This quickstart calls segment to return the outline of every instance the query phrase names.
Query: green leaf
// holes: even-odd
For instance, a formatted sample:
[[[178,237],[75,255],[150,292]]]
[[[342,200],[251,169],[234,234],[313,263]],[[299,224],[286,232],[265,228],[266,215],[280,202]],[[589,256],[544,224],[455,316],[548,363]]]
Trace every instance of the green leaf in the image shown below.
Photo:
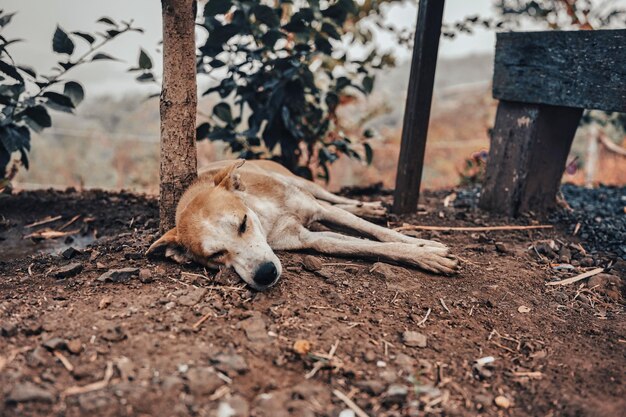
[[[0,27],[3,27],[10,23],[13,17],[16,13],[9,13],[11,14],[6,14],[0,17]]]
[[[102,17],[95,22],[99,23],[102,23],[107,24],[113,26],[117,26],[117,24],[110,18],[106,17]]]
[[[18,81],[22,84],[24,82],[23,78],[18,72],[16,68],[16,67],[1,60],[0,61],[0,72],[1,72]]]
[[[0,127],[0,142],[9,153],[15,152],[24,149],[30,149],[30,132],[26,126],[17,126],[14,124],[10,124],[5,126]]]
[[[138,62],[138,67],[142,69],[147,70],[152,69],[153,66],[152,61],[148,54],[142,49],[140,51]]]
[[[232,115],[231,110],[229,104],[225,103],[226,102],[222,102],[218,104],[213,108],[213,114],[218,118],[223,121],[227,123],[231,123],[232,121]]]
[[[203,15],[206,17],[214,16],[219,14],[223,14],[227,13],[230,9],[232,5],[232,0],[209,0],[204,8]]]
[[[72,34],[81,38],[88,42],[89,44],[93,44],[95,41],[96,40],[95,37],[90,34],[82,32],[74,31]]]
[[[143,72],[143,73],[136,77],[136,80],[140,82],[150,82],[155,80],[155,78],[152,72]]]
[[[15,117],[21,119],[25,117],[29,119],[43,129],[51,126],[51,119],[46,109],[41,105],[26,108]]]
[[[200,140],[207,139],[211,126],[209,123],[206,122],[201,124],[196,128],[196,140]]]
[[[373,151],[371,147],[367,142],[363,143],[367,165],[371,165],[373,158]]]
[[[54,34],[52,44],[54,52],[59,53],[70,55],[74,52],[74,43],[69,37],[66,32],[61,29],[60,26],[57,26]]]
[[[36,78],[36,72],[32,67],[28,66],[17,66],[17,68],[31,76],[32,78]]]
[[[56,110],[58,110],[71,113],[73,108],[75,107],[71,99],[66,95],[54,92],[45,92],[42,96],[48,99],[46,103],[50,107]]]
[[[81,84],[73,81],[65,82],[64,89],[64,95],[69,97],[74,106],[75,107],[83,101],[84,97],[84,90]]]
[[[118,61],[118,59],[111,56],[107,54],[103,53],[97,53],[92,57],[92,61],[101,60],[111,60]]]

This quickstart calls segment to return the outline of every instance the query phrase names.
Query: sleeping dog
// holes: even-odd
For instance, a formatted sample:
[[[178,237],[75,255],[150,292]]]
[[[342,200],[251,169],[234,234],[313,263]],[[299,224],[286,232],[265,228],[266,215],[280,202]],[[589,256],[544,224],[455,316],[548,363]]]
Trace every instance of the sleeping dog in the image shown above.
[[[263,290],[275,284],[281,275],[282,266],[274,250],[309,250],[336,256],[373,258],[417,267],[436,273],[448,274],[457,271],[457,262],[446,246],[438,242],[410,237],[372,223],[359,217],[375,217],[385,213],[380,203],[366,203],[332,194],[315,183],[296,176],[277,163],[263,160],[245,162],[241,161],[223,161],[212,164],[200,174],[199,178],[183,195],[177,207],[176,226],[152,244],[148,251],[149,255],[160,253],[181,263],[194,261],[211,268],[232,267],[242,279],[254,289]],[[363,239],[330,231],[312,231],[308,228],[314,221],[346,228],[377,240]]]

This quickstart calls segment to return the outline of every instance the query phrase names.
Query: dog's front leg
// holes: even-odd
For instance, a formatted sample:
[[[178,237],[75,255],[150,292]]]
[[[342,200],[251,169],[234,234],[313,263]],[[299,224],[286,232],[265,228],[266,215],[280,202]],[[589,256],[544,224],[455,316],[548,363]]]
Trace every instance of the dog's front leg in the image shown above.
[[[339,235],[332,232],[312,232],[302,226],[299,235],[300,247],[290,249],[311,249],[325,254],[356,257],[365,257],[386,260],[414,266],[437,273],[451,274],[456,271],[458,262],[455,258],[449,255],[447,247],[420,246],[398,242],[379,242]]]

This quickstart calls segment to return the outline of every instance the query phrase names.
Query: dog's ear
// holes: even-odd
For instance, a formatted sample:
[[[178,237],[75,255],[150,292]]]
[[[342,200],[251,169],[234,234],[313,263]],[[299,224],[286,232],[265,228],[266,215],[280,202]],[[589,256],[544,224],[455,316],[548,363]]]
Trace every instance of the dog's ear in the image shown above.
[[[174,227],[152,244],[146,253],[146,257],[154,257],[163,256],[172,259],[178,263],[188,263],[191,259],[186,249],[182,245],[179,240],[176,227]]]
[[[239,168],[245,163],[245,160],[238,160],[230,166],[224,168],[220,171],[214,176],[214,182],[216,186],[220,186],[225,188],[229,190],[245,191],[245,185],[242,181],[240,175],[235,171]]]

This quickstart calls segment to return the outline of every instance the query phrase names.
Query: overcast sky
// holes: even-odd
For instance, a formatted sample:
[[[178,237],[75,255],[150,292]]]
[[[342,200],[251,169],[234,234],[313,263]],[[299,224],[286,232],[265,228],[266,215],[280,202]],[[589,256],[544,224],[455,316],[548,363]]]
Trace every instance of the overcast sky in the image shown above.
[[[136,25],[144,29],[144,34],[133,33],[125,35],[123,39],[119,39],[106,51],[126,61],[122,63],[100,62],[81,69],[72,70],[72,77],[86,85],[87,92],[92,95],[103,93],[121,94],[139,88],[132,75],[125,72],[128,67],[136,62],[140,45],[160,61],[160,57],[156,53],[157,44],[161,37],[161,18],[160,0],[109,0],[105,1],[87,0],[2,0],[2,7],[5,11],[18,12],[9,26],[5,29],[5,36],[9,38],[24,38],[25,42],[16,44],[10,49],[17,62],[35,67],[40,71],[51,67],[55,62],[55,55],[51,50],[51,39],[57,24],[68,31],[80,30],[93,31],[98,27],[94,22],[102,16],[109,16],[117,20],[134,19]],[[440,55],[446,57],[493,51],[495,39],[493,33],[479,29],[474,35],[462,35],[453,40],[441,39]],[[484,16],[492,15],[492,0],[447,0],[444,20],[452,22],[473,14]],[[415,24],[417,10],[412,6],[403,6],[392,9],[389,15],[391,21],[398,26],[407,27]],[[383,38],[378,41],[385,46],[390,46],[390,39]],[[403,51],[398,51],[401,58],[406,58],[407,54]],[[160,70],[160,62],[155,62],[156,68]],[[154,91],[155,86],[145,87]]]

